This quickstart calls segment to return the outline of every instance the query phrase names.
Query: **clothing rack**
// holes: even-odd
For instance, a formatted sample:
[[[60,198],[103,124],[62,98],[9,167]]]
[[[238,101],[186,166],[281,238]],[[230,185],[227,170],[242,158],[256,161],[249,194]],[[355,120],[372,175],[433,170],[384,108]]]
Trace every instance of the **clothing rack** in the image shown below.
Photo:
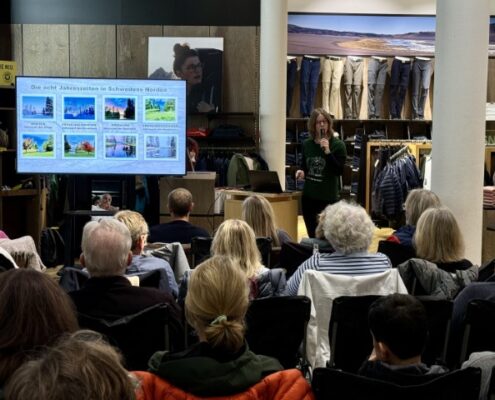
[[[389,160],[392,161],[393,161],[409,151],[409,147],[406,145],[392,155],[390,156]]]
[[[374,167],[372,155],[375,149],[385,147],[398,146],[402,146],[401,150],[406,147],[411,155],[415,156],[416,162],[419,168],[420,155],[423,153],[430,152],[432,147],[432,143],[431,140],[404,140],[385,139],[381,140],[368,140],[366,147],[366,184],[365,203],[365,207],[368,213],[371,212],[371,188],[372,178],[374,171]]]

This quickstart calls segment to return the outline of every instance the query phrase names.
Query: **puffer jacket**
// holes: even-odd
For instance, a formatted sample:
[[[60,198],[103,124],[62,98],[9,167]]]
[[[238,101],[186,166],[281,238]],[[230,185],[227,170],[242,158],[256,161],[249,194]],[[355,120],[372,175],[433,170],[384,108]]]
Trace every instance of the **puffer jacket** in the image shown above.
[[[280,268],[274,268],[259,275],[255,278],[250,280],[251,287],[250,288],[250,295],[251,299],[257,299],[269,297],[276,297],[286,295],[286,288],[287,286],[285,270]]]
[[[462,289],[470,283],[477,280],[479,267],[475,265],[466,270],[456,270],[455,273],[450,273],[439,268],[433,263],[423,259],[413,258],[397,266],[402,279],[410,294],[422,294],[450,300],[454,298],[459,292]],[[417,284],[421,287],[425,293],[419,293],[417,289]]]
[[[259,382],[245,391],[234,395],[215,397],[218,400],[222,399],[239,400],[281,400],[285,399],[298,400],[315,400],[310,386],[304,378],[299,370],[293,369],[281,371],[268,375]],[[136,395],[136,400],[153,400],[157,399],[178,400],[196,400],[204,398],[196,396],[186,392],[179,388],[172,385],[154,374],[147,372],[137,371],[133,373],[140,382]]]

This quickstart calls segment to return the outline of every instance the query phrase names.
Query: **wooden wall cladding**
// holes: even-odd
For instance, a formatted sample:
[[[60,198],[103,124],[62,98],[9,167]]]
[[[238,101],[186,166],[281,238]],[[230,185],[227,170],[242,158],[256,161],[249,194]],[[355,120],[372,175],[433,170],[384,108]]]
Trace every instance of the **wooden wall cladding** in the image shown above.
[[[113,25],[69,25],[69,31],[70,65],[70,76],[79,77],[91,77],[116,78],[116,27]]]
[[[255,62],[258,56],[257,43],[257,31],[256,27],[225,27],[211,27],[210,36],[215,37],[224,37],[224,62],[223,85],[223,108],[225,112],[254,112],[259,85],[258,73],[256,67],[259,63]]]
[[[18,73],[23,75],[48,76],[143,78],[147,77],[148,38],[152,36],[179,37],[224,37],[223,111],[227,112],[256,112],[258,107],[259,85],[259,27],[205,26],[179,26],[75,25],[47,25],[25,24],[0,26],[0,34],[4,31],[10,34],[10,39],[0,44],[0,54],[6,53],[4,58],[13,59],[18,62]]]
[[[44,25],[30,24],[22,26],[23,60],[23,74],[37,76],[69,76],[69,25]]]
[[[117,78],[146,78],[148,75],[147,67],[148,63],[148,38],[162,36],[163,30],[162,26],[117,26]]]

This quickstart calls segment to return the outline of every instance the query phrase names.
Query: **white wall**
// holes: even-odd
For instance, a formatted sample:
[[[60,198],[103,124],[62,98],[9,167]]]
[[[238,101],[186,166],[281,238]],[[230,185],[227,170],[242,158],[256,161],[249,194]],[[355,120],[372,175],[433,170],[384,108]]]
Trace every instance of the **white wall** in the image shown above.
[[[295,12],[335,13],[358,13],[381,14],[423,14],[436,15],[436,0],[288,0],[288,12]],[[490,0],[490,14],[495,16],[495,0]],[[477,0],[467,0],[471,2]]]

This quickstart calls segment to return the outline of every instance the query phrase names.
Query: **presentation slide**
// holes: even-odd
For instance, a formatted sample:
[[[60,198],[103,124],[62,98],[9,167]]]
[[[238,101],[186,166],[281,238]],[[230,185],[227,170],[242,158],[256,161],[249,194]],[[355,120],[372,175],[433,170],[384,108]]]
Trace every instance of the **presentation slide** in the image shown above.
[[[71,78],[17,77],[16,84],[17,108],[17,169],[19,173],[108,174],[184,175],[186,163],[186,82],[182,80],[82,79]]]

